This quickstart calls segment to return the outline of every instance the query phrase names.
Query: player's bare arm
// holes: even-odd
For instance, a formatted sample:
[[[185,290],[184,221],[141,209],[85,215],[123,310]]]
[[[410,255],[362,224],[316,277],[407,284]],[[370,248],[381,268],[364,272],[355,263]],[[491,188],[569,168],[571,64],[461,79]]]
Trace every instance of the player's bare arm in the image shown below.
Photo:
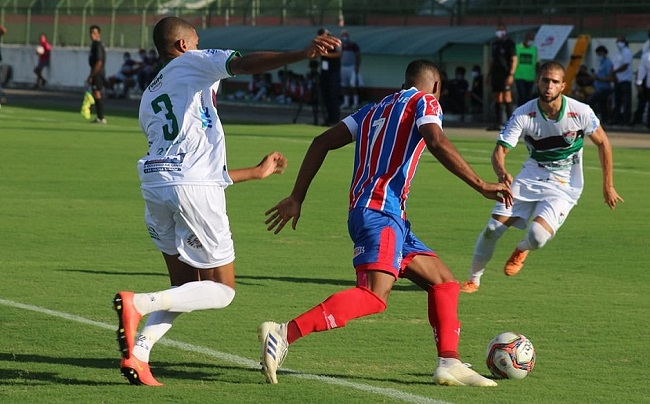
[[[614,209],[619,201],[624,202],[623,198],[618,194],[614,187],[613,174],[613,155],[611,145],[606,134],[602,128],[602,126],[599,126],[596,131],[589,136],[591,140],[598,148],[598,152],[602,171],[603,183],[603,190],[604,202],[612,209]]]
[[[282,174],[287,166],[287,160],[280,152],[274,152],[265,156],[257,166],[253,167],[229,170],[228,173],[233,182],[236,183],[254,179],[262,179],[274,174]]]
[[[271,70],[306,59],[324,55],[330,50],[340,46],[341,42],[338,38],[331,36],[326,36],[322,35],[314,38],[309,45],[302,50],[287,52],[253,52],[240,57],[236,57],[231,60],[229,66],[231,72],[236,75],[243,74],[253,74],[265,72]]]
[[[491,159],[492,165],[498,181],[510,187],[513,181],[513,177],[507,170],[505,166],[505,159],[507,154],[509,153],[510,149],[500,144],[497,144],[493,152]]]
[[[307,191],[313,179],[322,165],[329,151],[340,148],[352,142],[352,136],[345,124],[341,122],[326,131],[313,140],[303,160],[291,195],[281,201],[265,213],[267,217],[265,223],[268,225],[267,230],[272,231],[277,234],[282,230],[289,220],[292,220],[292,227],[295,231],[301,210],[301,206],[306,196]]]
[[[481,193],[484,197],[504,203],[508,206],[512,206],[513,198],[509,187],[501,183],[488,183],[478,176],[466,161],[462,157],[455,147],[444,134],[441,127],[436,124],[432,123],[419,126],[419,129],[431,154],[449,171],[461,179],[477,191]]]

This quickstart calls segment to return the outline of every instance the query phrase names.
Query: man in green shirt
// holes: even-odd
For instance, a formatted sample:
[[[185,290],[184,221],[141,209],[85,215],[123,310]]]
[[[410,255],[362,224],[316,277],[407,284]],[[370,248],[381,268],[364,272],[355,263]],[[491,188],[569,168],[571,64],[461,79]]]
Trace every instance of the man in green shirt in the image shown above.
[[[516,53],[518,61],[514,76],[517,94],[518,106],[521,106],[532,98],[532,92],[534,85],[538,60],[538,50],[534,43],[535,34],[528,31],[523,42],[516,45]]]

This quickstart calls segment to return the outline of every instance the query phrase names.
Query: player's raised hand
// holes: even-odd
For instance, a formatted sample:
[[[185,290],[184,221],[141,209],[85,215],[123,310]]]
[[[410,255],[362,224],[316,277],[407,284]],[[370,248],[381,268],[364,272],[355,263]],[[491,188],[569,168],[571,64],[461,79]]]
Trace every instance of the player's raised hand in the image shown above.
[[[281,201],[272,208],[265,212],[267,218],[264,223],[268,225],[267,230],[272,232],[274,229],[274,234],[278,234],[285,226],[290,219],[292,219],[292,227],[295,231],[301,212],[301,203],[295,200],[293,197],[289,196]]]
[[[273,174],[282,174],[287,166],[287,160],[281,153],[277,152],[273,152],[265,156],[262,160],[257,166],[260,171],[260,178],[265,178]]]
[[[305,48],[305,50],[309,58],[326,55],[329,51],[337,47],[341,46],[341,41],[337,38],[328,34],[324,34],[318,36],[314,38],[310,44]]]

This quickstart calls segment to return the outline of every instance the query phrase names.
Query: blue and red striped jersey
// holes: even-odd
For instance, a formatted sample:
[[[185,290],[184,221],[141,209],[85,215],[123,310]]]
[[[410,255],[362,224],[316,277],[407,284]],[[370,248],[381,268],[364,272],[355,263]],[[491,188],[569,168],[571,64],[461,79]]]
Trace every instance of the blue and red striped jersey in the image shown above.
[[[349,196],[351,209],[362,207],[384,211],[406,218],[406,203],[411,183],[421,156],[426,146],[418,128],[424,124],[433,123],[442,127],[442,110],[437,99],[431,94],[420,91],[413,87],[390,95],[373,104],[368,104],[343,120],[356,141],[354,167]]]

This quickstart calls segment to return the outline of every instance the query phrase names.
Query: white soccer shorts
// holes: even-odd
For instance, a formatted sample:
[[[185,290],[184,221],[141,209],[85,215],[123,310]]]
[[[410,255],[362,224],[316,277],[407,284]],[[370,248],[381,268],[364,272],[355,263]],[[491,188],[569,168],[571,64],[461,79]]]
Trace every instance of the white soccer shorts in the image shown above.
[[[176,185],[141,190],[145,203],[145,220],[150,236],[160,251],[169,255],[180,254],[180,260],[198,269],[214,268],[233,262],[235,258],[234,245],[226,212],[225,188],[218,186]]]
[[[529,221],[532,218],[540,217],[546,221],[556,233],[564,223],[575,204],[567,199],[559,198],[548,198],[548,199],[537,201],[527,201],[515,200],[513,206],[507,209],[503,203],[497,202],[491,214],[509,217],[517,217],[522,218],[514,223],[513,226],[522,230],[526,228]]]

